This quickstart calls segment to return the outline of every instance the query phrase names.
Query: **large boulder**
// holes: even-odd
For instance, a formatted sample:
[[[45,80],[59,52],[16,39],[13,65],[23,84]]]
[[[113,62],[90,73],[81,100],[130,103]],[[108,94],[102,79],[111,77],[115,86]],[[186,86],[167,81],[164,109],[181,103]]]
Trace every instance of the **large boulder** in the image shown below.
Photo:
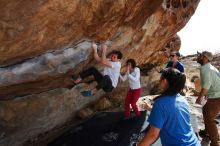
[[[58,0],[24,1],[11,0],[9,1],[1,1],[0,6],[1,10],[0,19],[0,94],[0,99],[9,99],[6,101],[0,101],[0,145],[21,145],[28,139],[62,124],[73,117],[78,110],[97,99],[98,96],[89,98],[81,97],[79,85],[72,88],[73,84],[69,77],[90,66],[95,65],[98,67],[92,57],[90,45],[92,41],[108,42],[109,47],[108,53],[114,49],[122,51],[124,56],[122,64],[129,58],[134,58],[140,66],[145,67],[143,70],[153,78],[145,77],[146,86],[150,88],[152,83],[158,78],[152,71],[156,66],[167,61],[167,56],[171,50],[179,50],[180,42],[176,34],[181,28],[183,28],[195,11],[200,0],[92,0]],[[150,79],[150,83],[146,82]],[[98,94],[102,95],[102,91]],[[113,93],[113,96],[118,94]]]
[[[64,1],[60,0],[53,0],[49,1],[45,0],[35,2],[10,0],[6,2],[2,1],[0,6],[2,11],[0,25],[2,31],[0,31],[0,91],[0,96],[4,97],[24,95],[66,86],[72,83],[65,78],[69,75],[64,74],[72,69],[72,72],[77,72],[84,68],[93,64],[90,46],[92,41],[107,41],[110,47],[109,51],[116,49],[123,51],[124,57],[123,62],[130,58],[135,58],[139,65],[146,64],[154,65],[166,61],[167,55],[173,49],[178,50],[181,43],[175,43],[176,34],[188,21],[195,11],[198,4],[199,0],[141,0],[137,1],[131,0],[88,0],[84,1],[76,0],[75,1],[69,0]],[[31,90],[26,88],[31,86]]]

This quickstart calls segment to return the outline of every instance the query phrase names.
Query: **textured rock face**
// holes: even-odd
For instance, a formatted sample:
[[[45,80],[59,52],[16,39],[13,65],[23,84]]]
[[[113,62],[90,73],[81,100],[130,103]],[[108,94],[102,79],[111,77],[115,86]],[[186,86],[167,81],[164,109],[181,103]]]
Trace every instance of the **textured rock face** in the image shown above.
[[[1,126],[0,135],[0,146],[10,146],[21,145],[28,139],[33,139],[37,135],[41,133],[47,132],[48,130],[61,125],[68,121],[75,116],[76,112],[82,108],[87,104],[97,99],[98,96],[90,98],[81,96],[80,91],[85,88],[85,85],[81,84],[76,87],[70,90],[63,88],[52,90],[48,92],[41,93],[39,94],[26,96],[22,98],[17,98],[16,100],[0,101],[0,128]]]
[[[55,0],[49,1],[44,0],[32,2],[12,0],[8,2],[1,2],[0,6],[2,9],[0,25],[1,30],[0,35],[0,95],[2,97],[20,96],[44,91],[72,84],[68,79],[69,74],[65,74],[68,70],[73,69],[74,73],[80,71],[81,69],[94,63],[90,54],[90,45],[91,41],[108,41],[110,48],[109,52],[113,49],[118,49],[122,51],[124,55],[124,62],[129,58],[135,58],[139,65],[148,64],[153,65],[162,63],[166,60],[167,54],[171,51],[170,47],[177,47],[173,49],[179,50],[179,46],[172,45],[173,39],[178,31],[185,25],[194,12],[198,4],[199,0],[160,0],[156,1],[150,0],[142,0],[138,1],[128,0],[129,1],[122,0],[116,1],[110,0],[62,1]]]
[[[110,47],[109,52],[114,49],[122,51],[124,55],[123,63],[129,58],[135,58],[139,65],[145,67],[145,72],[152,76],[151,70],[153,67],[166,61],[170,51],[179,49],[180,43],[179,39],[176,34],[188,21],[193,14],[200,0],[104,0],[52,0],[24,1],[11,0],[0,2],[1,13],[0,18],[0,98],[24,96],[10,101],[0,101],[0,129],[3,125],[4,130],[0,135],[0,144],[6,145],[6,143],[17,136],[21,143],[9,143],[13,145],[19,145],[28,138],[50,129],[62,123],[73,115],[78,110],[72,106],[76,105],[82,107],[91,100],[80,102],[79,95],[75,93],[69,95],[69,92],[79,92],[66,89],[56,89],[56,88],[71,86],[70,75],[78,72],[87,67],[95,64],[92,58],[90,43],[93,41],[107,41]],[[56,94],[45,93],[41,93],[55,88]],[[26,132],[26,137],[20,140],[18,134]],[[61,105],[69,110],[54,110]],[[49,119],[60,119],[55,122],[44,117],[49,117]],[[65,97],[64,101],[60,101],[60,96]],[[26,117],[31,114],[38,116]],[[36,96],[30,94],[39,93]],[[30,111],[26,114],[22,114],[26,111]],[[58,117],[63,114],[63,117]]]
[[[93,40],[105,40],[117,35],[116,34],[128,32],[127,36],[131,38],[127,38],[128,42],[130,42],[135,32],[145,25],[147,18],[152,15],[162,4],[162,0],[155,2],[151,0],[131,1],[120,0],[120,1],[109,0],[105,1],[101,0],[97,0],[93,1],[89,0],[83,1],[78,0],[74,1],[70,0],[64,1],[55,0],[49,1],[47,0],[31,2],[27,1],[18,1],[13,0],[9,2],[1,2],[3,12],[1,15],[1,26],[3,31],[1,33],[1,57],[0,61],[2,65],[12,64],[25,59],[43,54],[47,51],[58,50],[65,48],[72,44],[76,44],[76,42],[85,38]]]
[[[0,33],[0,41],[1,45],[0,52],[1,77],[0,86],[10,85],[38,79],[43,75],[52,73],[57,74],[62,73],[71,68],[73,68],[79,63],[86,60],[89,53],[89,51],[80,56],[83,49],[88,51],[89,47],[85,44],[94,41],[104,41],[109,40],[111,45],[111,49],[119,49],[123,51],[125,58],[138,58],[138,64],[150,63],[154,64],[158,62],[164,57],[161,50],[186,23],[194,12],[199,0],[157,0],[159,1],[147,0],[135,1],[131,0],[127,1],[123,0],[118,1],[110,0],[97,0],[93,1],[89,0],[83,1],[60,1],[56,0],[48,1],[45,0],[32,2],[26,1],[13,1],[8,2],[1,2],[2,9],[0,25],[2,31]],[[53,54],[52,51],[56,51],[61,50],[60,56]],[[82,50],[78,45],[83,42],[84,47]],[[60,66],[64,64],[67,66],[64,70]],[[67,52],[72,48],[71,53]],[[25,75],[27,78],[23,80]],[[71,57],[76,58],[71,60]],[[65,54],[69,55],[67,58]],[[27,77],[28,75],[33,77]]]

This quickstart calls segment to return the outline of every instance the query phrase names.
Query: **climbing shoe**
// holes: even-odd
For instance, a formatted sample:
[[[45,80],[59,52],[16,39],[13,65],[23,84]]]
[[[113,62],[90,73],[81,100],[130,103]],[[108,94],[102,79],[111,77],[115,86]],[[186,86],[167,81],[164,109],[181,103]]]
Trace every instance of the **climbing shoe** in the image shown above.
[[[209,138],[209,134],[204,130],[200,130],[199,132],[199,136],[202,138]]]
[[[92,96],[92,91],[90,90],[86,91],[82,91],[81,94],[82,95],[86,97]]]

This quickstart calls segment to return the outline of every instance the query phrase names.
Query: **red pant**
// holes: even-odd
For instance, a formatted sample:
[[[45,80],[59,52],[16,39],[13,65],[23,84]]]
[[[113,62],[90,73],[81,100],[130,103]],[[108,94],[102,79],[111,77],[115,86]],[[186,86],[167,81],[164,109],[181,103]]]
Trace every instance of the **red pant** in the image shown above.
[[[132,108],[137,116],[141,115],[140,114],[140,111],[139,111],[137,106],[136,103],[138,100],[140,96],[141,92],[141,88],[137,89],[129,89],[129,90],[126,97],[125,102],[125,113],[124,113],[126,118],[129,118],[130,116],[130,103],[132,107]]]

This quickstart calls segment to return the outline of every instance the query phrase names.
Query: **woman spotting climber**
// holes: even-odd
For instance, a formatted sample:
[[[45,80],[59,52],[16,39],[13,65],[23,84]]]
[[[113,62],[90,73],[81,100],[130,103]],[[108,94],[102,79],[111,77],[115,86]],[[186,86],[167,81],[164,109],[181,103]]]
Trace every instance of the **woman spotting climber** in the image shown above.
[[[193,131],[190,121],[189,106],[185,98],[178,93],[183,89],[185,84],[186,78],[185,74],[182,73],[176,69],[172,68],[167,68],[163,70],[160,80],[159,86],[162,90],[162,94],[156,98],[148,120],[150,126],[149,130],[145,136],[141,141],[138,146],[148,146],[155,142],[159,136],[160,137],[162,145],[167,146],[200,146],[198,139]]]
[[[136,65],[136,63],[134,59],[128,59],[126,63],[127,70],[125,75],[123,76],[119,75],[123,82],[124,81],[128,79],[129,81],[129,90],[125,99],[125,108],[124,106],[125,111],[124,116],[125,114],[125,118],[129,118],[130,116],[130,104],[136,115],[136,116],[140,116],[140,111],[139,111],[137,106],[136,103],[137,102],[139,98],[141,93],[140,76],[140,70]]]

